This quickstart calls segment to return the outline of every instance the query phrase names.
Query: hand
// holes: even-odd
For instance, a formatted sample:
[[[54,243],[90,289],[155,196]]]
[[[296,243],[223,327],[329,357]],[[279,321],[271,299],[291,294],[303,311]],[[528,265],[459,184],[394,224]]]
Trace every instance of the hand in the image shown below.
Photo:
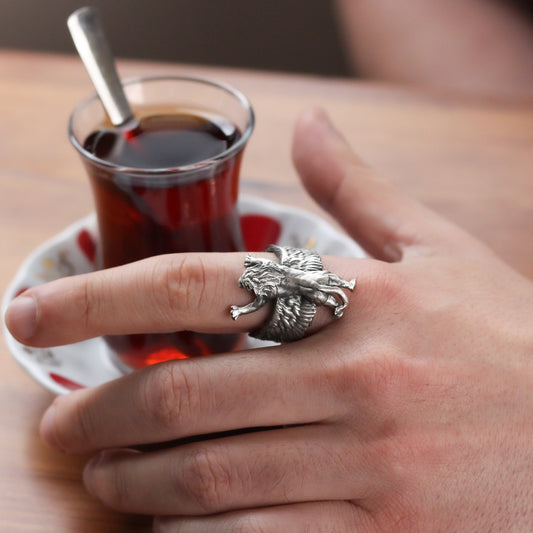
[[[101,386],[57,398],[42,420],[43,440],[66,453],[94,453],[83,478],[90,492],[116,510],[157,515],[154,530],[165,532],[301,532],[526,531],[533,522],[533,327],[533,285],[511,269],[478,241],[380,180],[356,157],[320,111],[304,113],[296,128],[293,152],[296,166],[309,193],[335,216],[375,259],[324,258],[324,267],[346,279],[358,278],[343,318],[332,320],[330,311],[321,307],[309,336],[293,344],[156,365]],[[92,274],[64,279],[28,290],[6,313],[8,328],[24,343],[41,346],[66,343],[101,334],[190,329],[213,332],[247,331],[261,325],[269,313],[266,308],[232,321],[229,305],[244,305],[251,297],[236,284],[243,269],[243,254],[170,255]],[[171,448],[139,446],[240,429],[258,428],[250,433],[189,440]]]

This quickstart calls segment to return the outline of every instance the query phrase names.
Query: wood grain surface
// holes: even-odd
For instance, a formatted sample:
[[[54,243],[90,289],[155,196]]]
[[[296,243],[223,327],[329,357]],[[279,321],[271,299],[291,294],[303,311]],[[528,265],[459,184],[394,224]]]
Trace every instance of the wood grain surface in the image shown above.
[[[130,61],[119,63],[122,77],[152,74],[195,74],[218,78],[239,87],[253,101],[258,123],[245,155],[241,191],[319,211],[305,195],[291,166],[290,147],[293,124],[302,109],[315,105],[323,106],[360,155],[403,189],[478,236],[526,277],[533,278],[533,106],[455,98],[392,86],[335,79]],[[39,244],[93,209],[90,190],[78,157],[69,143],[66,131],[68,116],[76,103],[93,91],[80,61],[76,57],[0,51],[0,227],[1,245],[0,288],[3,293],[25,257]],[[65,457],[46,448],[37,435],[40,415],[53,398],[18,367],[2,342],[0,352],[0,531],[13,532],[98,533],[150,531],[150,518],[127,516],[107,510],[84,491],[80,479],[85,457]]]

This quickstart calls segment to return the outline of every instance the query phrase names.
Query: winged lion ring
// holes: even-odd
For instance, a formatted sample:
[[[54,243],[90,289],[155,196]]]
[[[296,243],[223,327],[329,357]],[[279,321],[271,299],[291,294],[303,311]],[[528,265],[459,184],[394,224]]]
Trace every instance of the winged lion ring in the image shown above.
[[[245,259],[245,271],[239,279],[239,285],[255,295],[255,300],[244,306],[231,306],[231,316],[235,321],[241,315],[255,312],[271,300],[275,300],[273,311],[268,320],[258,329],[250,332],[251,337],[283,343],[301,339],[310,325],[316,313],[317,306],[321,305],[329,307],[333,310],[333,315],[337,318],[341,317],[348,304],[348,298],[341,289],[354,290],[356,280],[345,281],[337,275],[323,269],[321,258],[316,252],[310,250],[272,245],[265,250],[275,253],[279,262],[247,255]]]

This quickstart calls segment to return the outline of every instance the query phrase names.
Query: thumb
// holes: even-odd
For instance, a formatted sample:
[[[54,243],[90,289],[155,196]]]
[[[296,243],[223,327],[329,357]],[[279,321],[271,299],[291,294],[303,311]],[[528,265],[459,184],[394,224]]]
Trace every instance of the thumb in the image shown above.
[[[293,141],[293,161],[304,185],[312,197],[338,220],[351,235],[356,240],[374,257],[388,261],[398,261],[410,254],[432,254],[439,249],[462,248],[472,251],[474,239],[454,225],[413,199],[400,192],[390,183],[377,176],[350,148],[342,136],[334,129],[325,113],[318,109],[310,109],[302,115],[296,125]]]

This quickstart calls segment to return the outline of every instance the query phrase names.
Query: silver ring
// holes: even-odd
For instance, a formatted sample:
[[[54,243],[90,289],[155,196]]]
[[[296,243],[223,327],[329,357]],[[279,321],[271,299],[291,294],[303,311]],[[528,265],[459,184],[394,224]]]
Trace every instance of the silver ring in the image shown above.
[[[244,306],[231,306],[231,316],[235,320],[241,315],[255,312],[273,299],[274,304],[271,316],[259,329],[250,332],[251,336],[260,339],[283,343],[299,340],[304,336],[316,313],[317,306],[322,305],[332,308],[334,317],[340,318],[348,304],[348,298],[341,288],[354,290],[356,280],[345,281],[335,274],[324,270],[320,256],[314,251],[303,249],[270,245],[265,251],[276,253],[279,262],[247,255],[244,262],[245,270],[239,280],[239,286],[254,294],[256,299]]]

